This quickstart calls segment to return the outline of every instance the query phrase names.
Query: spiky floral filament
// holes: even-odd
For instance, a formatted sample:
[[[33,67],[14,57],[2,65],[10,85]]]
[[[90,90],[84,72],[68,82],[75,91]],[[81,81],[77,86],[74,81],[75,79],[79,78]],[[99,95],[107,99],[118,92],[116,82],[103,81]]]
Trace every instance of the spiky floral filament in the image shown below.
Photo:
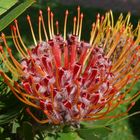
[[[44,33],[46,40],[47,42],[48,40],[48,35],[47,34],[45,25],[43,15],[41,9],[39,12],[41,19],[42,24]]]
[[[34,32],[32,25],[32,23],[29,15],[27,15],[27,20],[29,24],[32,35],[35,46],[37,46],[37,42]]]
[[[64,123],[75,123],[83,120],[87,121],[101,119],[118,117],[126,114],[134,104],[134,99],[140,94],[138,93],[133,95],[128,98],[127,95],[139,79],[140,73],[140,28],[140,24],[139,22],[135,30],[132,30],[132,25],[130,22],[130,12],[124,20],[122,13],[115,24],[114,21],[112,11],[107,12],[105,16],[97,15],[96,22],[92,24],[91,36],[88,43],[81,40],[82,27],[83,21],[83,15],[80,11],[80,7],[76,8],[78,12],[77,17],[74,17],[73,24],[73,32],[67,36],[67,30],[68,10],[65,14],[63,37],[60,34],[58,22],[56,20],[56,31],[54,28],[54,15],[48,6],[47,13],[48,11],[48,33],[47,33],[42,11],[39,11],[38,27],[39,41],[37,41],[33,28],[30,16],[26,16],[31,30],[32,36],[35,46],[30,49],[26,47],[21,37],[17,21],[15,19],[15,25],[11,27],[12,33],[13,41],[17,50],[20,55],[20,62],[17,61],[12,54],[12,51],[7,44],[4,33],[2,36],[7,53],[4,51],[2,46],[0,46],[0,57],[7,68],[13,75],[19,79],[19,82],[13,80],[2,70],[0,70],[1,75],[16,97],[21,101],[30,106],[42,111],[46,116],[43,120],[32,113],[28,107],[27,111],[38,123],[45,123],[50,122],[55,124]],[[125,113],[114,116],[110,116],[109,113],[117,108],[121,104],[128,103],[132,103]],[[123,93],[122,90],[126,85],[131,85]],[[43,40],[42,29],[45,37],[45,43]]]

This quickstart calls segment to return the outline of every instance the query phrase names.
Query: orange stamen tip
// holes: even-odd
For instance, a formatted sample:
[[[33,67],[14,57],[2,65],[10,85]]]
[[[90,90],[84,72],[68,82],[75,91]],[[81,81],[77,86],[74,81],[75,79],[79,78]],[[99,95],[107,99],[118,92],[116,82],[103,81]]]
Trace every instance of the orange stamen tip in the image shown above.
[[[93,29],[95,27],[95,23],[93,23],[92,26]]]
[[[27,16],[27,20],[30,20],[30,16],[28,14]]]
[[[76,22],[76,15],[73,20]]]
[[[50,7],[49,8],[48,6],[47,11],[50,12]]]
[[[51,17],[55,16],[54,15],[51,11]]]
[[[98,12],[97,17],[98,20],[100,18],[100,14]]]
[[[68,15],[69,13],[67,9],[65,14]]]
[[[134,106],[135,104],[135,102],[133,102],[132,101],[131,106]]]
[[[59,24],[57,20],[56,23],[57,26]]]
[[[83,18],[83,13],[81,13],[80,17]]]
[[[77,10],[80,10],[80,6],[79,7],[78,5]]]
[[[1,34],[2,40],[5,40],[5,34],[3,33]]]
[[[39,10],[39,14],[42,15],[42,10]]]
[[[5,37],[5,34],[3,33],[0,34],[2,35],[0,36]]]
[[[104,16],[102,16],[101,19],[104,20]]]
[[[16,18],[14,21],[16,24],[18,22]]]

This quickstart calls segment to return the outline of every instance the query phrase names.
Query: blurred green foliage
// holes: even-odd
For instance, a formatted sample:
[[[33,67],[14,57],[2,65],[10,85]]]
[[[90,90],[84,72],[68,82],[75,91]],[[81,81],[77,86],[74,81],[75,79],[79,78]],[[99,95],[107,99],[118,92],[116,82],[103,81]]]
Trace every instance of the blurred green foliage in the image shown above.
[[[4,1],[6,0],[1,0],[0,3],[0,15],[2,15],[4,13],[14,5],[18,2],[18,0],[14,0],[10,1],[12,0],[8,0]]]
[[[19,1],[19,4],[12,9],[8,11],[7,10],[8,10],[8,8],[12,7],[17,1],[14,2],[14,1],[11,2],[10,0],[10,2],[2,0],[0,4],[3,6],[3,5],[7,7],[4,11],[3,9],[2,11],[3,7],[0,7],[1,12],[0,10],[1,14],[2,13],[7,11],[7,12],[7,14],[3,17],[2,18],[0,24],[0,31],[2,30],[7,26],[16,18],[22,13],[32,4],[36,1],[32,0],[25,0],[25,1],[21,3]],[[9,6],[6,6],[7,5]]]

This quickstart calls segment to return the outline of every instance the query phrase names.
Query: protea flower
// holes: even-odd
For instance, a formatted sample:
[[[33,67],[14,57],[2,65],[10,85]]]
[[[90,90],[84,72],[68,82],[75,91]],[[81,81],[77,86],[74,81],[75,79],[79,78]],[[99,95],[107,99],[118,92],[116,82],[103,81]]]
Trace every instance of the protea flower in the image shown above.
[[[61,35],[59,31],[58,21],[56,21],[56,28],[54,28],[53,14],[49,8],[47,9],[48,13],[47,31],[44,21],[42,11],[39,11],[39,21],[38,28],[39,38],[37,41],[33,28],[30,16],[27,17],[34,43],[31,47],[27,47],[22,39],[19,29],[17,20],[15,20],[15,24],[11,28],[13,41],[17,50],[20,55],[20,59],[18,62],[14,56],[13,57],[12,51],[7,44],[5,36],[2,32],[2,38],[7,51],[6,53],[1,45],[0,48],[0,58],[2,59],[3,63],[16,79],[15,81],[2,70],[0,72],[6,83],[9,86],[13,93],[19,100],[28,105],[27,111],[38,123],[46,123],[48,122],[53,124],[70,123],[77,123],[81,121],[100,120],[98,119],[113,118],[126,114],[134,104],[133,99],[139,95],[139,91],[137,94],[127,97],[127,95],[139,79],[140,71],[140,26],[139,22],[137,26],[133,31],[133,25],[129,22],[130,18],[130,12],[124,19],[122,13],[114,25],[114,21],[112,11],[107,12],[104,16],[97,15],[96,22],[92,24],[91,36],[88,42],[82,41],[81,37],[83,18],[83,13],[80,12],[80,7],[78,7],[78,14],[73,21],[73,29],[72,33],[67,35],[66,28],[67,28],[68,10],[66,10],[64,24],[64,30]],[[111,116],[108,114],[120,105],[125,103],[130,102],[130,107],[128,107],[127,111],[121,114],[115,116]],[[33,107],[39,110],[44,114],[43,118],[31,111]],[[42,30],[44,33],[45,39],[42,39]],[[127,88],[123,88],[127,86]]]

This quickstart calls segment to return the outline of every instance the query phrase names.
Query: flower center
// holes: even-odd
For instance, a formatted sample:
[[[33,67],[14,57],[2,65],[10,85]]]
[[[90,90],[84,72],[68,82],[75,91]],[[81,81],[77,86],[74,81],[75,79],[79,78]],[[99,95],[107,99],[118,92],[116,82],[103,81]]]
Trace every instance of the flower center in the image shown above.
[[[26,73],[23,77],[22,84],[27,93],[28,93],[40,99],[35,104],[40,104],[41,110],[47,110],[53,120],[57,120],[60,122],[69,122],[78,121],[89,116],[89,114],[97,113],[104,108],[106,103],[109,101],[110,97],[114,90],[111,80],[113,76],[110,71],[111,66],[111,62],[104,56],[102,48],[94,47],[91,54],[86,63],[84,61],[86,57],[86,53],[91,46],[90,44],[83,41],[78,41],[78,37],[73,35],[69,35],[66,41],[59,35],[57,35],[47,42],[41,42],[36,46],[29,51],[30,59],[23,59],[21,63],[23,67],[23,71]],[[97,105],[96,110],[92,107]]]

